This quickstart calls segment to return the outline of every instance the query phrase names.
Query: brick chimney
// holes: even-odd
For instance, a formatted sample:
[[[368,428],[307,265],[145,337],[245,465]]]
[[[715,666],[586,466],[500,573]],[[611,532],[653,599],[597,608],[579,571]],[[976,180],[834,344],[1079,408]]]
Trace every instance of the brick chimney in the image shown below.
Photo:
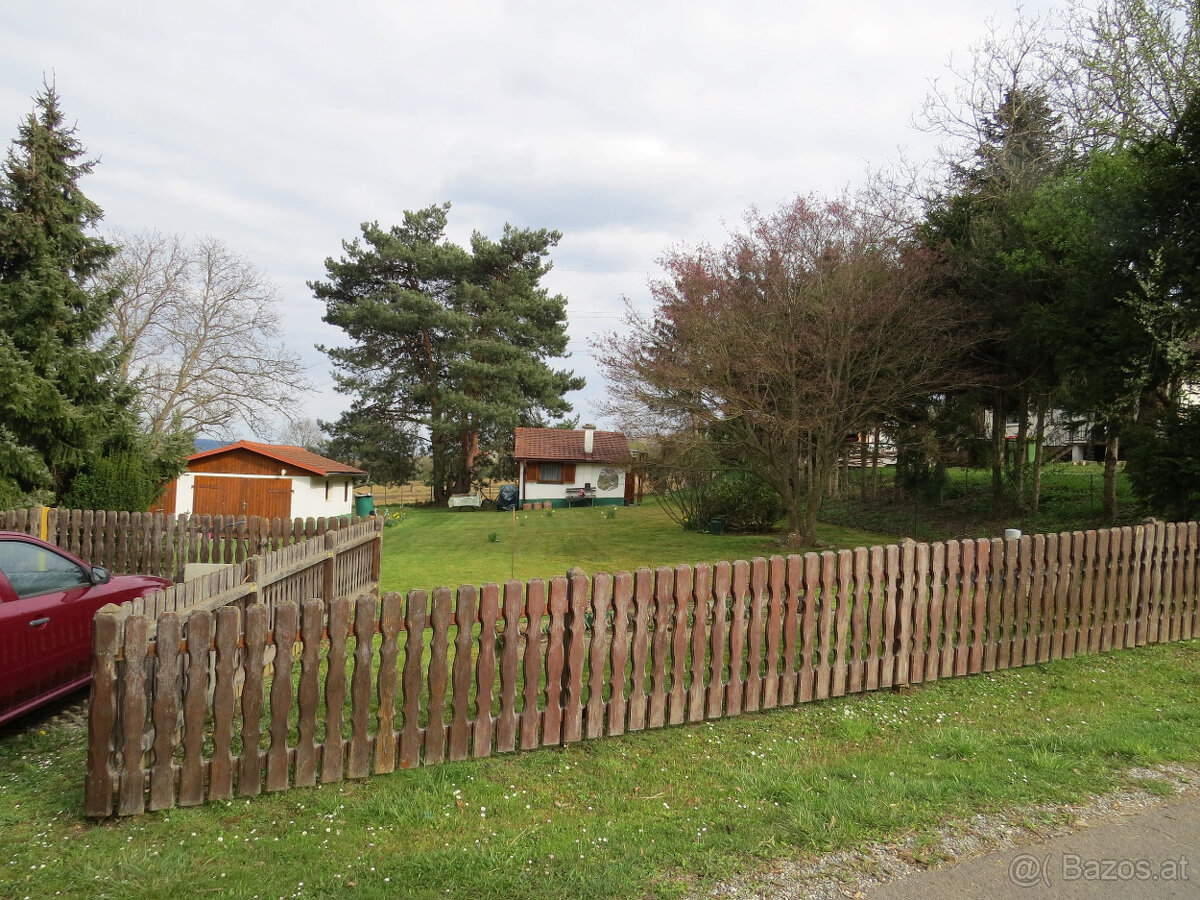
[[[590,457],[594,449],[594,435],[596,426],[593,424],[585,424],[583,428],[584,453]]]

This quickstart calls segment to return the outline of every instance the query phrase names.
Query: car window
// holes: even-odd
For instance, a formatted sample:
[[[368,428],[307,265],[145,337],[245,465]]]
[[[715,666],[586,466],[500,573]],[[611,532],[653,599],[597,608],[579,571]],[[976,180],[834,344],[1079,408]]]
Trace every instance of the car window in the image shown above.
[[[0,541],[0,568],[11,584],[18,599],[68,589],[91,583],[88,574],[76,563],[42,547],[22,541]]]

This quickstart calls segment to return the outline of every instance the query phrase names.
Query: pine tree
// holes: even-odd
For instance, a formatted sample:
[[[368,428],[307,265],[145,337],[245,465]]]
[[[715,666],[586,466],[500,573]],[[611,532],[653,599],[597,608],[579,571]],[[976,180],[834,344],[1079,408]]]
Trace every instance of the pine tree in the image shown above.
[[[352,434],[365,417],[394,431],[417,430],[428,440],[436,499],[469,489],[479,455],[508,446],[514,427],[571,412],[563,394],[583,387],[583,379],[550,366],[546,359],[562,356],[566,347],[565,297],[550,294],[539,282],[549,269],[546,257],[559,238],[558,232],[507,227],[498,242],[474,233],[470,252],[444,239],[449,203],[404,214],[403,224],[384,231],[376,222],[362,225],[362,238],[343,243],[344,257],[326,260],[327,281],[309,283],[317,298],[326,302],[325,321],[343,328],[354,343],[347,347],[322,348],[342,370],[335,375],[338,390],[355,398],[353,409],[332,430]]]
[[[35,109],[22,123],[0,171],[0,386],[0,479],[26,493],[46,490],[62,496],[76,475],[107,449],[134,444],[133,391],[118,380],[115,353],[107,346],[96,348],[91,343],[112,302],[113,294],[89,288],[88,282],[108,261],[114,249],[92,231],[103,216],[99,207],[82,193],[78,181],[94,169],[72,128],[66,125],[55,88],[49,85],[37,96]]]

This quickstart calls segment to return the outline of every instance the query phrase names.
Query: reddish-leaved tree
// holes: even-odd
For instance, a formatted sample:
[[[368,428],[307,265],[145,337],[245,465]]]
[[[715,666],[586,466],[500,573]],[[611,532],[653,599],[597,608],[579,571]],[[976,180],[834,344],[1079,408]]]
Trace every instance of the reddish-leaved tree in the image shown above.
[[[615,404],[640,403],[661,417],[666,428],[685,428],[719,441],[742,464],[778,490],[788,510],[788,529],[799,543],[812,544],[819,509],[845,441],[902,407],[962,385],[960,362],[970,341],[962,308],[941,292],[938,258],[902,237],[885,219],[855,200],[800,197],[766,216],[753,208],[745,215],[745,227],[719,249],[707,245],[671,249],[660,262],[666,274],[649,285],[656,306],[649,318],[629,311],[626,332],[610,335],[598,355]]]

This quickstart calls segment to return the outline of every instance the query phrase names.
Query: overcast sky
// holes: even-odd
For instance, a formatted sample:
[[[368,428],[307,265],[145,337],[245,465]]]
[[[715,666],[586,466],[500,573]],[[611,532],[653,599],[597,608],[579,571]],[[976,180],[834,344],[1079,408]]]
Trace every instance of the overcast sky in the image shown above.
[[[571,366],[589,385],[570,397],[584,421],[593,421],[605,388],[589,354],[594,335],[620,327],[621,296],[644,302],[657,257],[673,242],[722,241],[747,206],[774,207],[798,193],[835,192],[904,152],[917,160],[931,155],[932,139],[910,127],[914,112],[953,54],[960,58],[984,32],[987,21],[1012,22],[1017,4],[978,0],[608,3],[303,2],[44,2],[6,2],[0,10],[0,137],[10,142],[46,76],[56,81],[65,113],[99,166],[82,187],[105,210],[105,228],[215,236],[260,267],[282,289],[286,343],[302,356],[319,391],[304,402],[303,414],[332,420],[349,401],[331,390],[330,366],[314,343],[338,344],[342,333],[320,322],[324,310],[306,287],[366,220],[397,224],[404,210],[450,201],[450,239],[465,243],[474,228],[496,238],[505,223],[562,231],[547,287],[568,297]],[[1055,3],[1025,3],[1026,11]]]

